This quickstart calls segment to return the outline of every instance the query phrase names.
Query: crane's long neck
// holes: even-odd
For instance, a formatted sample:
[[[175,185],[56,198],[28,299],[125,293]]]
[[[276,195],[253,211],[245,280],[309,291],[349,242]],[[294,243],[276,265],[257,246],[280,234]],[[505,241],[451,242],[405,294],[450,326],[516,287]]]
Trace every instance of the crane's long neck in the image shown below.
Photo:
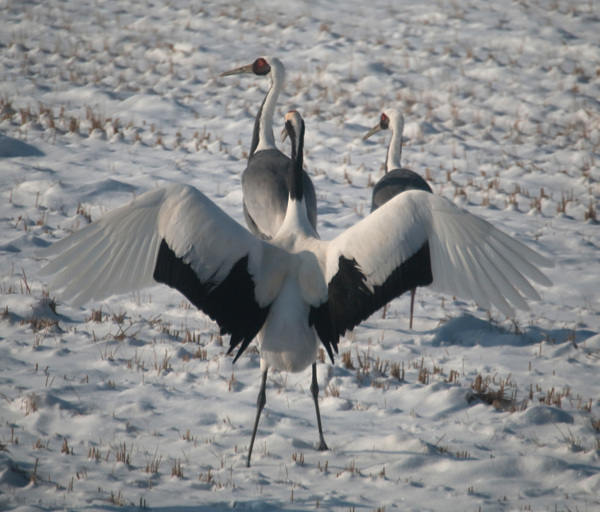
[[[402,143],[403,125],[398,128],[392,128],[392,137],[389,144],[387,153],[386,162],[386,172],[396,169],[401,168]]]
[[[276,103],[282,88],[285,76],[283,70],[276,67],[272,67],[271,76],[271,86],[262,104],[256,117],[250,154],[251,157],[257,151],[268,149],[276,149],[272,127],[275,108]]]
[[[303,156],[304,134],[304,124],[300,122],[300,125],[294,125],[294,133],[289,133],[292,145],[290,171],[289,196],[285,219],[280,229],[280,233],[299,233],[316,238],[318,237],[308,218],[305,200],[303,176]]]
[[[297,134],[296,140],[292,140],[291,163],[291,179],[289,191],[289,196],[290,200],[303,201],[304,197],[303,174],[303,155],[304,133],[304,126],[301,126],[299,135]]]

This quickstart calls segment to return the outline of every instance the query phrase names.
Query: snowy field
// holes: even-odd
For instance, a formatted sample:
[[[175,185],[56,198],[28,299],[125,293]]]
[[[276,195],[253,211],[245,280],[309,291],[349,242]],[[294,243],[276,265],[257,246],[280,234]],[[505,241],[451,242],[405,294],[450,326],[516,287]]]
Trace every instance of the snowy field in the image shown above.
[[[600,235],[597,219],[600,214],[600,5],[593,0],[474,1],[470,0],[362,1],[279,1],[0,0],[0,511],[155,510],[173,512],[218,510],[447,511],[600,511]],[[250,349],[234,366],[215,324],[188,304],[178,292],[161,286],[76,308],[57,299],[37,273],[44,264],[37,251],[144,192],[171,182],[195,185],[242,224],[241,177],[249,148],[254,117],[269,86],[266,79],[247,75],[219,78],[221,72],[249,63],[262,54],[279,57],[287,67],[287,79],[274,120],[277,141],[286,111],[296,107],[306,120],[306,167],[317,189],[320,236],[329,240],[369,213],[372,184],[382,175],[389,132],[361,141],[386,106],[401,108],[406,120],[403,164],[426,177],[434,190],[527,244],[556,263],[547,273],[555,286],[539,289],[543,299],[513,318],[422,288],[417,291],[414,328],[408,329],[408,294],[392,302],[385,318],[379,311],[343,339],[334,366],[324,359],[318,364],[324,432],[331,451],[319,453],[309,371],[299,374],[269,373],[265,408],[250,469],[245,464],[260,379],[258,352]]]

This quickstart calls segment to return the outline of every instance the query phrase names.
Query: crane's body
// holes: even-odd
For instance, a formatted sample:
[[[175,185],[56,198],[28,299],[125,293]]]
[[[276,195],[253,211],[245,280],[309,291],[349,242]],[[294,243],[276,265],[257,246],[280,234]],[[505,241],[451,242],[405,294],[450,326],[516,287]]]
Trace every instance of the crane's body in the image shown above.
[[[371,213],[397,195],[410,190],[421,190],[426,192],[433,193],[431,188],[427,182],[419,175],[410,169],[402,168],[396,168],[386,172],[374,186],[372,194],[372,198]]]

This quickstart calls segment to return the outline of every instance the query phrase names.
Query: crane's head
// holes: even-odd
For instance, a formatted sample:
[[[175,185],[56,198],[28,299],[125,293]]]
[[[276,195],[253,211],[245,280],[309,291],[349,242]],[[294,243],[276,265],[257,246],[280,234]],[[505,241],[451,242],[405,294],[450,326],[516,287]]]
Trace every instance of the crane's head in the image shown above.
[[[285,124],[282,133],[282,140],[285,140],[288,135],[292,143],[292,149],[300,153],[303,145],[304,131],[304,122],[302,117],[297,110],[290,110],[285,116]]]
[[[390,129],[394,131],[402,133],[404,128],[404,119],[402,114],[397,108],[388,108],[381,114],[379,123],[372,128],[363,138],[363,141],[380,131]]]
[[[302,117],[297,110],[291,110],[286,113],[284,120],[284,126],[281,133],[283,143],[289,135],[293,145],[293,143],[297,141],[297,137],[300,135],[301,127],[303,131],[304,126],[304,122]]]
[[[279,76],[283,77],[285,73],[285,69],[280,60],[274,57],[263,57],[258,58],[252,63],[221,73],[219,76],[223,77],[241,74],[253,74],[259,76],[268,76],[272,78],[275,76]]]

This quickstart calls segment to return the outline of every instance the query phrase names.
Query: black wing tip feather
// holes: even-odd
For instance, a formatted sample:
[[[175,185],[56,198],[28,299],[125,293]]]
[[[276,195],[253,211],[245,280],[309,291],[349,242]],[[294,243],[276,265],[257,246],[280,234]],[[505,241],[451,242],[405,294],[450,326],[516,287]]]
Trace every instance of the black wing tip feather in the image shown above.
[[[204,312],[220,326],[220,334],[231,334],[228,355],[241,343],[234,359],[236,361],[255,337],[266,320],[269,307],[261,308],[256,302],[254,295],[254,284],[248,270],[248,256],[241,257],[234,265],[225,279],[217,284],[210,279],[202,282],[190,265],[179,258],[163,239],[160,245],[153,276],[156,281],[167,285],[180,291],[191,303]]]
[[[333,352],[338,355],[338,343],[339,336],[335,335],[336,330],[333,321],[333,317],[330,313],[329,300],[319,306],[310,308],[309,317],[309,325],[314,326],[320,339],[328,354],[332,364],[334,364],[334,356]]]
[[[328,336],[324,331],[318,327],[320,323],[319,317],[322,313],[319,308],[311,309],[310,318],[310,324],[314,325],[320,340],[326,351],[332,364],[335,364],[334,353],[338,355],[338,345],[337,340],[340,336],[335,336],[332,330]]]
[[[417,252],[393,271],[382,285],[374,286],[372,292],[365,284],[366,278],[355,259],[349,259],[340,255],[338,271],[329,284],[329,296],[328,301],[318,307],[312,307],[310,312],[309,321],[315,328],[332,361],[333,357],[332,348],[338,353],[338,339],[343,335],[393,299],[418,286],[426,286],[431,284],[433,280],[430,257],[429,245],[427,241]]]

